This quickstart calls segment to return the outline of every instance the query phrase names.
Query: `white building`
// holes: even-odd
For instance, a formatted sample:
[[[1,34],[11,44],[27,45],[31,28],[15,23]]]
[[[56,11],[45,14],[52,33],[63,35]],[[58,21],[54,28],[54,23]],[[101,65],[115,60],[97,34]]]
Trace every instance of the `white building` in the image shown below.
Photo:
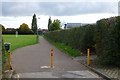
[[[78,27],[83,26],[88,24],[86,23],[67,23],[65,29],[68,29]]]

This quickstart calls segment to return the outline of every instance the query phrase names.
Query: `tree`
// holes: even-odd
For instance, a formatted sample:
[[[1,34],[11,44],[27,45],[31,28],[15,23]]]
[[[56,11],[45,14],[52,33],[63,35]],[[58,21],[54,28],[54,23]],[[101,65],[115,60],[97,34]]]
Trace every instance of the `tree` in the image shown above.
[[[18,30],[18,33],[23,34],[28,34],[32,33],[32,32],[28,26],[28,25],[24,23],[22,24],[21,24]]]
[[[52,22],[51,17],[49,17],[48,24],[48,31],[50,31],[50,29]]]
[[[31,28],[35,35],[36,33],[37,35],[37,23],[36,14],[34,14],[33,17],[32,21],[32,25]]]
[[[59,30],[61,26],[61,24],[60,20],[57,19],[53,21],[53,22],[50,26],[50,31],[52,31]]]
[[[0,25],[2,28],[2,32],[6,31],[5,30],[5,27],[1,24]]]

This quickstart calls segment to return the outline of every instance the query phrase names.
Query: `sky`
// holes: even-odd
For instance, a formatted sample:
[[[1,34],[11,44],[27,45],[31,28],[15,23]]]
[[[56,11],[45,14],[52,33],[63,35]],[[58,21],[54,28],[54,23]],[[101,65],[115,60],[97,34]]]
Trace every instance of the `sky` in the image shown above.
[[[91,1],[85,0],[74,0],[74,3],[73,0],[53,0],[45,0],[47,1],[41,0],[30,0],[32,1],[26,0],[16,0],[18,1],[12,0],[0,0],[0,24],[4,25],[6,29],[7,28],[19,28],[19,26],[23,23],[25,23],[29,25],[29,27],[31,27],[32,17],[35,12],[37,18],[37,22],[38,28],[45,29],[47,29],[48,20],[51,15],[51,20],[58,19],[61,21],[61,25],[63,25],[66,23],[96,23],[96,21],[101,19],[103,18],[107,18],[115,16],[119,15],[118,14],[118,1],[120,0],[89,0]]]

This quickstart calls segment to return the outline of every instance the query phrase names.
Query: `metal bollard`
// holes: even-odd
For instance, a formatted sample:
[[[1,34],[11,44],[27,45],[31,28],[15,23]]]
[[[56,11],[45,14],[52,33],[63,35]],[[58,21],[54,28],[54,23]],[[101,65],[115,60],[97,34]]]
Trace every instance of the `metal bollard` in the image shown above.
[[[11,59],[11,54],[9,50],[8,53],[8,70],[12,70],[11,63],[10,64],[11,60],[10,57]]]
[[[90,63],[90,49],[87,49],[87,64],[89,67]]]
[[[53,49],[51,49],[50,54],[50,67],[53,68]]]

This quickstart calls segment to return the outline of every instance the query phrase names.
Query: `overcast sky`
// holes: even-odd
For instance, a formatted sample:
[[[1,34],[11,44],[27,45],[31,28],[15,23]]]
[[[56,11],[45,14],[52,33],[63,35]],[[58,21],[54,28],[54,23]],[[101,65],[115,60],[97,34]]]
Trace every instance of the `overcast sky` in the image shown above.
[[[40,1],[36,0],[32,1],[34,0],[29,1],[27,0],[22,1],[18,0],[19,1],[9,0],[2,0],[0,3],[0,12],[1,10],[0,17],[0,23],[4,25],[5,27],[9,27],[18,28],[20,24],[24,23],[24,22],[28,24],[30,28],[31,24],[32,18],[32,15],[35,13],[37,15],[38,23],[39,28],[43,28],[47,29],[47,22],[50,15],[52,19],[60,19],[62,23],[62,24],[71,22],[76,23],[94,23],[98,20],[102,18],[106,18],[119,15],[118,14],[118,0],[105,0],[107,1],[101,0],[92,0],[88,2],[87,0],[74,0],[74,2],[70,0],[69,0],[65,2],[64,0],[63,1],[57,0],[59,1],[52,0],[51,1],[46,0],[46,2],[41,0]],[[41,19],[38,19],[39,18]]]

